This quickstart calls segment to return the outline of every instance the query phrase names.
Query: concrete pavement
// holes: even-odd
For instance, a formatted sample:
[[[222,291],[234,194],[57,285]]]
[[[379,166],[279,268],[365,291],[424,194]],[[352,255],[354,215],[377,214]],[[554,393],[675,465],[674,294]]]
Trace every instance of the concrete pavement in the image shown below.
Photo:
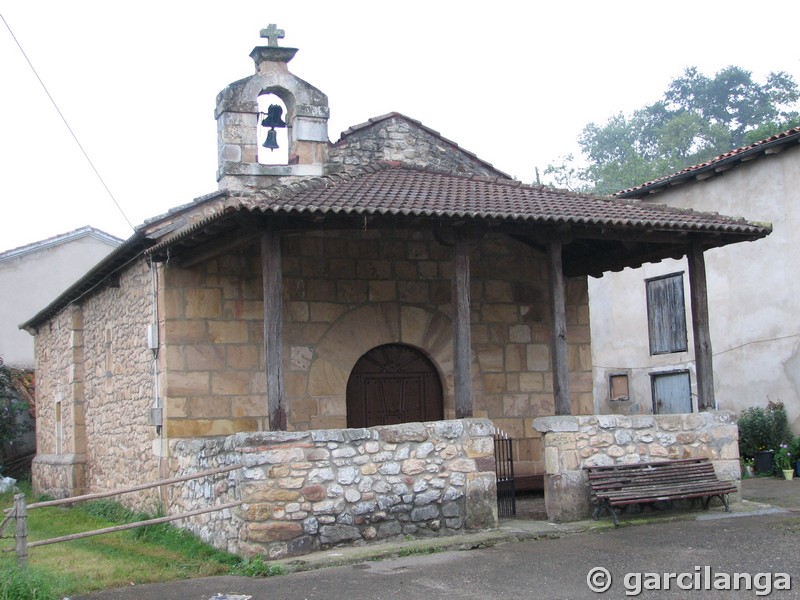
[[[731,569],[740,571],[791,574],[796,591],[774,591],[770,597],[795,598],[800,590],[800,546],[796,542],[800,527],[800,482],[758,478],[743,481],[743,500],[733,505],[729,515],[720,508],[703,511],[669,510],[625,517],[623,524],[647,526],[614,528],[610,519],[563,524],[511,519],[503,520],[499,529],[458,536],[349,548],[341,548],[277,562],[293,574],[274,578],[216,577],[128,587],[87,595],[82,600],[205,600],[211,598],[235,600],[270,598],[293,599],[381,598],[387,600],[417,598],[573,598],[598,596],[587,589],[586,578],[591,567],[601,565],[618,579],[634,571],[677,569],[698,576],[696,568]],[[742,596],[729,592],[705,591],[695,597],[755,597],[752,589]],[[609,597],[625,597],[626,590],[618,580]],[[663,589],[657,597],[671,597]]]

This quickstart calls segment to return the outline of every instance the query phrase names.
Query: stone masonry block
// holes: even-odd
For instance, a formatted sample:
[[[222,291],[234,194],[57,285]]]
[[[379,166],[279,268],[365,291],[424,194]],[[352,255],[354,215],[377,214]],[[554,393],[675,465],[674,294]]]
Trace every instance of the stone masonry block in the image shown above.
[[[497,512],[497,500],[496,477],[494,472],[468,473],[465,489],[465,528],[470,529],[482,529],[496,527],[498,519]]]
[[[254,431],[259,429],[259,420],[252,418],[232,418],[230,419],[172,419],[167,422],[167,433],[169,437],[182,438],[187,438],[228,435],[241,431]]]
[[[587,518],[591,512],[589,489],[583,471],[568,471],[555,475],[545,475],[545,503],[548,519],[557,522],[581,520]]]
[[[219,370],[225,367],[225,348],[222,346],[206,345],[191,345],[182,347],[182,351],[187,371],[206,371]]]
[[[477,458],[481,457],[492,456],[494,451],[494,442],[492,437],[484,437],[482,438],[469,438],[465,440],[463,446],[467,456],[470,458]]]
[[[248,328],[247,322],[237,321],[210,321],[208,324],[208,340],[213,344],[244,343],[249,341]]]
[[[545,460],[545,474],[558,474],[560,470],[559,452],[557,448],[553,447],[545,446],[544,452]]]
[[[533,424],[534,428],[542,433],[553,432],[579,432],[579,422],[577,418],[569,416],[551,416],[549,417],[543,417],[535,418]]]
[[[303,529],[301,523],[280,521],[272,521],[263,523],[249,523],[247,526],[247,538],[251,541],[262,543],[281,541],[288,541],[303,534]]]
[[[527,347],[527,367],[528,371],[536,371],[545,372],[550,370],[550,350],[548,345],[544,344],[529,344]]]
[[[482,371],[487,372],[499,372],[503,371],[503,365],[504,357],[503,348],[499,346],[488,346],[477,350],[479,364]]]
[[[396,299],[397,295],[397,283],[393,280],[377,280],[369,282],[369,300],[372,302],[392,301]]]
[[[397,443],[414,441],[418,442],[422,442],[427,440],[429,436],[427,429],[422,423],[406,423],[399,425],[380,427],[378,429],[379,434],[384,443]]]
[[[216,319],[222,317],[222,293],[221,289],[209,288],[188,288],[184,290],[185,314],[188,319],[203,318]]]
[[[192,418],[208,419],[211,418],[226,418],[231,416],[230,402],[228,398],[210,397],[194,397],[187,400],[185,405],[188,416]]]
[[[174,345],[204,343],[207,339],[207,327],[205,321],[167,320],[165,324],[164,340],[161,340],[166,344]]]
[[[229,395],[236,395],[243,396],[250,393],[250,388],[251,374],[248,372],[225,371],[211,374],[211,390],[212,394],[224,396]]]
[[[201,395],[206,396],[210,393],[209,374],[201,372],[195,373],[183,373],[174,371],[167,374],[166,379],[166,395],[172,397],[180,397]]]

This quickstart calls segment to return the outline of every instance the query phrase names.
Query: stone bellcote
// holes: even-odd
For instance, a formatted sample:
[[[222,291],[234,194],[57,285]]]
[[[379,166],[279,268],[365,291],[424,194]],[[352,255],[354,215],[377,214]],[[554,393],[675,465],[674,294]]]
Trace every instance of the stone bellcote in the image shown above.
[[[289,72],[288,63],[298,51],[294,48],[279,47],[277,40],[283,37],[284,32],[271,23],[268,28],[261,31],[261,37],[268,39],[268,46],[256,46],[250,54],[255,63],[256,74],[230,84],[217,95],[215,112],[218,134],[218,165],[217,180],[220,189],[241,190],[254,190],[292,181],[297,178],[322,175],[327,158],[329,143],[327,128],[329,112],[327,95]],[[279,165],[260,164],[258,160],[258,128],[261,117],[258,101],[263,94],[275,94],[286,107],[285,119],[288,143],[288,163]]]

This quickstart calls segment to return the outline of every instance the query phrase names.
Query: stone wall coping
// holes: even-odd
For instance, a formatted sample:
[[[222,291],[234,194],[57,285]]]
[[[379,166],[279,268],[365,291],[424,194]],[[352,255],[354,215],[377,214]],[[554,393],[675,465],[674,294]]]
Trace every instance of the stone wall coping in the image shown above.
[[[695,429],[706,424],[717,423],[735,423],[735,412],[724,410],[693,413],[654,415],[589,415],[575,416],[563,415],[534,418],[533,426],[536,430],[543,433],[556,432],[579,432],[582,427],[589,426],[605,429],[628,428],[638,429],[668,425],[671,430],[679,425],[684,429]]]
[[[461,437],[465,432],[471,437],[491,436],[494,432],[494,426],[491,420],[483,418],[468,418],[442,421],[423,422],[378,426],[367,428],[332,429],[301,431],[266,431],[242,432],[227,436],[218,436],[199,438],[172,438],[169,445],[174,449],[179,449],[183,451],[196,452],[214,447],[221,451],[229,451],[242,448],[249,448],[275,444],[296,442],[306,440],[310,442],[355,442],[363,440],[378,440],[388,443],[396,443],[410,441],[422,442],[432,437],[451,439]]]

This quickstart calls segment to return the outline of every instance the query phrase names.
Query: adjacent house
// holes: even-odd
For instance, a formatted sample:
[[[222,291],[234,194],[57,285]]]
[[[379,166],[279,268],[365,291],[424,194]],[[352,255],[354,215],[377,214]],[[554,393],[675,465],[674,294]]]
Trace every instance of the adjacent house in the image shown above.
[[[617,194],[620,199],[637,201],[644,206],[657,206],[740,215],[775,224],[773,234],[756,244],[740,244],[710,249],[706,253],[710,340],[705,341],[713,359],[713,385],[717,407],[737,412],[747,407],[781,400],[786,406],[794,431],[800,431],[800,331],[796,316],[800,294],[800,260],[795,246],[800,216],[800,129],[795,128],[681,171]],[[684,413],[698,410],[697,344],[691,322],[700,318],[686,291],[690,269],[685,258],[677,256],[589,281],[594,377],[597,413],[634,414]]]
[[[101,490],[207,468],[242,468],[200,482],[125,496],[126,501],[146,510],[160,503],[169,512],[230,500],[239,507],[189,524],[199,535],[234,552],[286,556],[330,545],[493,526],[497,521],[492,434],[497,427],[514,436],[518,470],[542,477],[546,462],[535,417],[594,413],[587,276],[689,253],[696,276],[689,294],[704,302],[703,256],[706,250],[768,236],[770,226],[718,215],[599,198],[521,184],[415,120],[394,112],[348,129],[335,144],[328,141],[328,97],[287,69],[296,49],[277,46],[280,31],[272,26],[261,33],[270,43],[252,50],[256,73],[229,85],[217,96],[219,190],[144,223],[135,234],[24,325],[36,337],[39,452],[32,471],[35,490],[58,496]],[[270,149],[286,143],[287,162],[269,165]]]
[[[6,365],[21,368],[32,368],[34,364],[34,346],[32,337],[18,327],[21,323],[46,306],[76,280],[123,241],[96,228],[88,226],[0,253],[0,353]]]

